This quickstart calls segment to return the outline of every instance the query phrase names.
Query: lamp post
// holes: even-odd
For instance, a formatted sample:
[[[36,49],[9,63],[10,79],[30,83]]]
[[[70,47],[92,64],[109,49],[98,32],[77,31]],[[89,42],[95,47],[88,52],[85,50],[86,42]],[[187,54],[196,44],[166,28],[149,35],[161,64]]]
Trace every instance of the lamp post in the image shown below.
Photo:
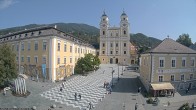
[[[108,67],[111,68],[112,68],[112,88],[113,86],[113,74],[114,72],[113,67]]]
[[[118,64],[118,82],[119,80],[119,62]]]

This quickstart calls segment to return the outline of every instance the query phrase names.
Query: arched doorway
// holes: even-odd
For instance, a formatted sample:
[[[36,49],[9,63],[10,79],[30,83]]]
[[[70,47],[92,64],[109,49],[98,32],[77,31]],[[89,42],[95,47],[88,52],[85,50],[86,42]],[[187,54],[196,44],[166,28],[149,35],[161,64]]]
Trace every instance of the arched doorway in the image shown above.
[[[131,60],[131,64],[134,64],[134,60]]]
[[[113,60],[114,59],[110,58],[110,64],[113,64]]]
[[[118,58],[116,58],[116,64],[118,64]]]

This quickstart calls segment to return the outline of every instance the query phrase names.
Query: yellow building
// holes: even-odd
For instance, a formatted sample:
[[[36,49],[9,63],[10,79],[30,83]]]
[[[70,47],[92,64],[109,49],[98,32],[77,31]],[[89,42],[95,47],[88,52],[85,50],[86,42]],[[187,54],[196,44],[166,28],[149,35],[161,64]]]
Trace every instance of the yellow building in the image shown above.
[[[16,54],[16,60],[20,66],[19,71],[26,74],[33,76],[38,76],[38,74],[40,78],[45,77],[50,80],[54,81],[57,80],[61,80],[65,77],[67,77],[73,74],[74,74],[74,70],[75,64],[79,58],[84,57],[85,54],[91,53],[95,56],[95,48],[91,45],[80,39],[78,39],[71,35],[67,34],[64,32],[60,30],[56,29],[56,25],[55,27],[42,27],[31,29],[21,31],[9,34],[1,37],[0,39],[0,43],[8,43],[10,44],[12,49]],[[44,72],[44,68],[46,68],[46,72]]]
[[[136,56],[137,52],[134,50],[136,50],[132,44],[130,43],[130,39],[129,26],[128,17],[125,12],[122,13],[120,17],[121,19],[120,23],[120,27],[110,27],[109,25],[109,21],[108,16],[104,13],[101,18],[100,25],[100,43],[99,58],[101,62],[101,63],[106,64],[108,63],[113,64],[121,64],[125,65],[130,64],[134,64],[136,60]],[[133,53],[134,52],[136,53]]]
[[[148,91],[155,90],[159,91],[159,89],[164,90],[169,90],[175,88],[175,90],[191,89],[196,88],[196,66],[195,62],[196,56],[196,51],[193,50],[187,47],[180,44],[169,38],[167,38],[161,42],[158,46],[151,50],[143,54],[141,54],[140,61],[140,78],[142,82],[147,90]],[[153,94],[159,94],[157,92]]]

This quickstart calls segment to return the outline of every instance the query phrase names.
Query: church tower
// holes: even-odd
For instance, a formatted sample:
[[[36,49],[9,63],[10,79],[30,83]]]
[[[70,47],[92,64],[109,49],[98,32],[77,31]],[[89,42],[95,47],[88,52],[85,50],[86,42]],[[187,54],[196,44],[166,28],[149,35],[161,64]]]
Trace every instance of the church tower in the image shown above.
[[[109,25],[109,21],[108,17],[105,13],[105,11],[101,17],[100,26],[100,47],[99,56],[101,63],[106,64],[121,64],[125,65],[130,64],[130,46],[129,48],[130,41],[129,28],[128,17],[124,11],[123,12],[120,17],[120,27],[110,27]]]

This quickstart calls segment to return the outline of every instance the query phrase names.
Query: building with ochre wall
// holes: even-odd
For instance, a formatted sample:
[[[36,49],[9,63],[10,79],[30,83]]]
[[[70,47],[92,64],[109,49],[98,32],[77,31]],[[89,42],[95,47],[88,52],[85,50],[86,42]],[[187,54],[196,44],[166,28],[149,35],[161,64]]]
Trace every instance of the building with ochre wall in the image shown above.
[[[185,46],[180,44],[169,38],[165,38],[158,46],[143,54],[141,54],[140,61],[140,78],[142,82],[147,90],[147,91],[156,90],[155,94],[158,94],[159,89],[166,90],[173,89],[174,86],[175,90],[195,89],[196,87],[196,62],[195,64],[196,56],[196,51],[189,48]]]
[[[125,12],[122,13],[120,17],[121,21],[120,22],[120,27],[110,27],[109,23],[109,19],[105,12],[104,12],[101,18],[100,25],[100,43],[99,58],[101,62],[101,63],[106,64],[110,63],[111,64],[121,64],[125,65],[133,63],[135,63],[136,59],[136,57],[131,57],[131,46],[134,47],[130,42],[130,37],[129,26],[128,17]],[[135,52],[134,55],[136,56],[135,48],[133,48],[134,52]]]
[[[54,82],[56,80],[61,80],[65,77],[69,77],[70,75],[74,74],[74,70],[75,64],[79,58],[84,57],[85,54],[91,53],[95,56],[95,48],[91,45],[82,40],[75,37],[60,30],[59,30],[55,27],[40,27],[38,28],[37,28],[25,30],[18,32],[13,33],[0,37],[0,43],[6,43],[10,44],[11,48],[16,55],[16,60],[19,67],[19,71],[25,74],[27,74],[31,76],[39,76],[39,78],[43,78],[43,76],[52,81]],[[46,76],[45,74],[43,75],[43,65],[45,65],[46,71]]]

